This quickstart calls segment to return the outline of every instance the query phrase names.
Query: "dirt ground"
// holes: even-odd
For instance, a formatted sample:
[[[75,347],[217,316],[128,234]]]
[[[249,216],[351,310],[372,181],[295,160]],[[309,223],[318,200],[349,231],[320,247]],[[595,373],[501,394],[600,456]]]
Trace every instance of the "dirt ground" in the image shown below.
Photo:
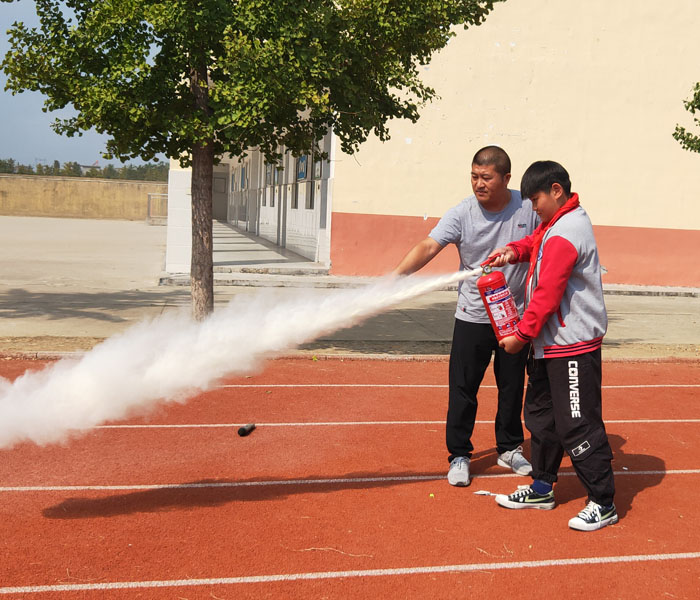
[[[58,354],[88,351],[98,344],[103,341],[103,338],[83,337],[40,336],[36,337],[4,337],[0,338],[0,355],[10,356],[17,355],[30,355],[36,353]]]
[[[331,355],[353,355],[397,357],[402,355],[409,356],[450,356],[450,343],[446,341],[345,341],[335,344],[321,341],[315,343],[307,344],[289,353],[316,356]],[[0,337],[0,357],[59,357],[66,354],[87,352],[106,338],[94,337],[34,336],[36,337]],[[622,346],[614,345],[603,345],[603,358],[608,360],[635,359],[700,359],[700,347],[689,344],[649,344],[635,343]]]

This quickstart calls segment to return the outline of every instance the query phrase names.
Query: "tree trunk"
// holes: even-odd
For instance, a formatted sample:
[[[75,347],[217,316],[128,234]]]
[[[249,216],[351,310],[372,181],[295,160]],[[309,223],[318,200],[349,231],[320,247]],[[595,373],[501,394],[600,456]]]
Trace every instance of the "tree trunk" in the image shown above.
[[[191,186],[192,222],[191,290],[193,317],[200,322],[213,312],[214,304],[213,277],[213,225],[212,190],[214,151],[213,140],[204,135],[192,148],[192,177]],[[190,73],[190,89],[193,97],[195,110],[199,111],[202,123],[206,124],[211,115],[208,99],[208,72],[205,59],[194,60]]]
[[[194,318],[200,321],[213,312],[214,304],[213,275],[213,237],[212,214],[212,189],[214,152],[212,144],[194,146],[192,156],[192,178],[191,187],[192,209],[192,235],[191,280],[192,313]]]

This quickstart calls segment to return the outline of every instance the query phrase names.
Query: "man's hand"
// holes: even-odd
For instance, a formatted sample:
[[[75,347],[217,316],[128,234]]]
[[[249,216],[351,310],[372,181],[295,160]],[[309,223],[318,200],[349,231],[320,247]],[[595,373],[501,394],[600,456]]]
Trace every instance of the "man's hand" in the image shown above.
[[[516,354],[524,348],[527,343],[522,341],[515,336],[508,336],[499,341],[499,346],[502,348],[509,354]]]

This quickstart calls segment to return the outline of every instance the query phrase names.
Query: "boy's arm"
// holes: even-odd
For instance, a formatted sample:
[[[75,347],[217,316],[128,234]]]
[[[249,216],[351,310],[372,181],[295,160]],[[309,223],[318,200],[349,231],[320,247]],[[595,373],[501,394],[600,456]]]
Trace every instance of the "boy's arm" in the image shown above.
[[[566,288],[569,277],[578,258],[578,254],[574,246],[566,239],[556,235],[547,241],[543,250],[538,282],[527,307],[519,324],[515,335],[520,341],[525,342],[537,337],[545,323],[558,308]]]
[[[513,251],[515,256],[511,263],[524,262],[529,262],[531,252],[534,242],[534,234],[531,234],[517,241],[508,243],[507,247]]]
[[[519,262],[524,262],[530,259],[530,252],[532,251],[533,237],[531,234],[515,242],[510,242],[504,246],[491,251],[487,260],[492,267],[503,267],[509,263],[513,264]]]
[[[531,251],[534,240],[533,235],[529,235],[515,242],[510,242],[504,247],[495,248],[488,256],[489,262],[492,266],[499,267],[505,266],[508,263],[515,264],[513,263],[529,261]]]

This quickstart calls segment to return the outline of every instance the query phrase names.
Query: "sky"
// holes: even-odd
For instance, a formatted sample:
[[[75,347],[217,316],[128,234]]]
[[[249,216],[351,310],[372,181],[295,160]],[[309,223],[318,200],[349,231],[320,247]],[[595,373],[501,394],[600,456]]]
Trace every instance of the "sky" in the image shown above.
[[[92,131],[71,138],[55,133],[49,125],[58,117],[63,118],[75,114],[68,109],[51,113],[41,112],[45,96],[36,92],[25,92],[14,96],[5,90],[6,76],[0,70],[0,159],[13,159],[17,162],[34,166],[39,163],[52,164],[57,159],[60,163],[77,162],[83,165],[91,165],[97,162],[102,167],[109,163],[120,166],[120,161],[116,159],[105,160],[101,155],[108,137]],[[34,10],[34,2],[27,0],[9,3],[4,2],[0,3],[0,56],[4,56],[10,48],[7,31],[15,21],[22,21],[28,26],[38,25],[38,21]],[[127,162],[142,165],[143,161],[134,159]]]

